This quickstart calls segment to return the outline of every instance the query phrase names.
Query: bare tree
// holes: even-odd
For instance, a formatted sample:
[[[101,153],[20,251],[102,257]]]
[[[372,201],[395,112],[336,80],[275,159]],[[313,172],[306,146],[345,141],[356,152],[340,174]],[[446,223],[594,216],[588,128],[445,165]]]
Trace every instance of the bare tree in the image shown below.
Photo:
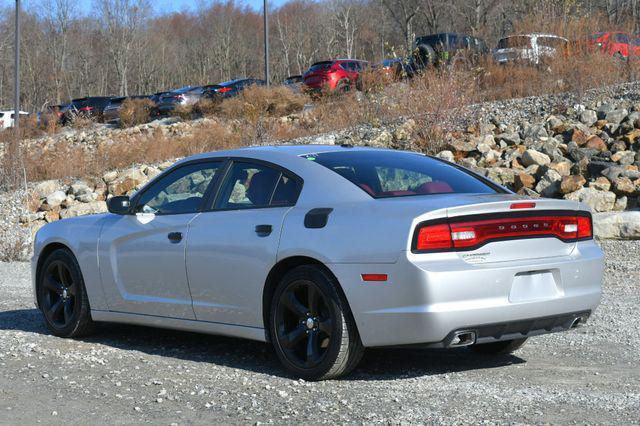
[[[95,7],[99,14],[99,18],[103,28],[103,34],[110,58],[113,64],[119,83],[119,93],[124,96],[128,95],[128,75],[131,57],[136,40],[140,36],[144,25],[150,13],[150,6],[147,0],[95,0]]]
[[[406,48],[409,53],[412,49],[414,36],[412,24],[421,9],[422,4],[420,0],[381,0],[382,5],[385,7],[393,21],[394,21],[402,33],[404,38]]]

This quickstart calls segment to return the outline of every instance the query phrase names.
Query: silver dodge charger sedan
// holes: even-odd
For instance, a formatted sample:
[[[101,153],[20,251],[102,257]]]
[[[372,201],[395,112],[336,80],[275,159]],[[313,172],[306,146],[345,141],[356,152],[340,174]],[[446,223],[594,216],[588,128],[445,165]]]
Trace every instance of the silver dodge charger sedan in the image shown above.
[[[591,214],[583,204],[562,200],[524,198],[460,166],[421,154],[382,149],[312,145],[251,148],[203,154],[179,161],[129,198],[124,195],[108,199],[109,213],[63,220],[46,225],[37,233],[32,268],[36,302],[51,333],[72,338],[90,333],[96,322],[119,322],[233,336],[271,343],[279,359],[292,374],[307,379],[327,379],[346,374],[357,365],[366,347],[403,346],[455,348],[466,346],[479,356],[512,352],[532,336],[571,329],[584,323],[600,302],[604,255],[593,239]]]

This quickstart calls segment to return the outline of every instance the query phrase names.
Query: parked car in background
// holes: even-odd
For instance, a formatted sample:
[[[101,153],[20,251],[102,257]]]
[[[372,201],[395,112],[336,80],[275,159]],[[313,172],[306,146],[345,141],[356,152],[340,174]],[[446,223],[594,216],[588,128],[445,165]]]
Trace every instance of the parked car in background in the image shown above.
[[[379,63],[372,66],[373,70],[378,72],[384,77],[389,80],[393,80],[397,79],[402,76],[403,67],[405,60],[401,58],[388,58],[390,59],[385,59]]]
[[[342,92],[350,90],[354,88],[359,88],[360,80],[360,74],[368,68],[368,62],[354,59],[337,59],[333,60],[315,62],[303,76],[304,90],[315,92],[319,92],[325,90],[331,92]]]
[[[203,86],[186,86],[169,92],[162,92],[157,94],[156,107],[159,115],[165,115],[172,112],[179,106],[184,106],[193,105],[199,101],[203,93]]]
[[[639,45],[637,37],[632,36],[625,32],[615,31],[610,32],[601,32],[595,33],[588,39],[588,46],[594,50],[598,50],[615,58],[627,60],[630,56],[638,56],[638,52],[637,52]]]
[[[303,82],[303,78],[302,75],[294,75],[288,77],[283,81],[283,85],[284,85],[292,90],[296,92],[300,92],[302,87]]]
[[[480,58],[491,53],[484,40],[464,34],[450,33],[440,33],[417,37],[415,40],[415,47],[413,55],[413,67],[414,71],[423,69],[430,66],[441,67],[441,66],[462,67],[467,67],[477,63]]]
[[[66,124],[73,121],[77,117],[89,118],[99,122],[101,122],[103,118],[103,112],[109,102],[113,97],[111,96],[102,96],[100,97],[89,97],[74,99],[68,104],[61,109],[62,115],[61,120],[63,124]]]
[[[4,111],[0,111],[0,129],[5,129],[10,128],[14,126],[15,116],[15,110],[6,110]],[[21,117],[25,117],[29,115],[29,112],[20,111],[19,114]]]
[[[526,63],[536,65],[542,64],[547,60],[555,57],[559,54],[566,54],[570,42],[566,38],[550,34],[523,34],[521,35],[514,35],[500,39],[495,50],[493,55],[495,60],[500,64],[517,63]]]
[[[206,99],[210,99],[215,101],[219,101],[225,99],[236,96],[248,87],[255,85],[263,86],[267,83],[264,80],[251,78],[242,78],[240,79],[236,79],[220,83],[215,85],[207,86],[203,92],[202,97]]]
[[[127,99],[134,100],[148,99],[151,100],[151,96],[141,95],[136,96],[122,97],[115,97],[110,100],[105,108],[103,112],[103,122],[112,124],[120,121],[120,112],[123,104]],[[150,115],[155,115],[154,111],[150,111]]]

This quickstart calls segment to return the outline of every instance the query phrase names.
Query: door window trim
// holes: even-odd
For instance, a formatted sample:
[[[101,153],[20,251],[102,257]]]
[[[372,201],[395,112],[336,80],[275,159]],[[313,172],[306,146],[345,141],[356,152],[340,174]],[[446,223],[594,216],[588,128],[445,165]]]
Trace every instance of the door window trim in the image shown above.
[[[267,161],[253,158],[241,157],[226,157],[226,163],[223,169],[224,173],[220,174],[219,178],[210,196],[205,199],[205,203],[202,212],[234,211],[279,208],[287,208],[294,207],[298,201],[304,185],[304,180],[298,175],[286,168],[274,163]],[[278,183],[283,173],[296,182],[298,191],[294,201],[286,204],[245,207],[240,208],[236,207],[232,208],[216,208],[221,192],[222,187],[227,183],[229,172],[234,163],[249,163],[268,167],[280,172]],[[277,188],[277,184],[274,188],[270,198],[270,204]]]
[[[161,173],[150,181],[133,196],[130,202],[132,207],[131,209],[132,215],[136,215],[136,211],[140,198],[159,181],[174,172],[178,171],[179,169],[197,164],[219,164],[220,166],[216,171],[212,180],[207,187],[198,207],[195,212],[181,213],[153,213],[157,216],[175,216],[183,214],[196,214],[202,212],[205,205],[210,196],[211,191],[217,188],[217,184],[223,172],[226,173],[226,158],[206,158],[202,159],[192,160],[173,165],[168,169]]]

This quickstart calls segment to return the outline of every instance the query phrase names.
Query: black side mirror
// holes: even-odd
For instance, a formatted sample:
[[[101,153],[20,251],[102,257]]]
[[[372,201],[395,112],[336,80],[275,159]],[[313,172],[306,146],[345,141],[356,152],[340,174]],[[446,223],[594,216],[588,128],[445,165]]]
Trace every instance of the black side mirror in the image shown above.
[[[109,212],[115,214],[122,215],[126,215],[131,213],[131,207],[130,198],[127,196],[116,196],[107,200],[107,207]]]

